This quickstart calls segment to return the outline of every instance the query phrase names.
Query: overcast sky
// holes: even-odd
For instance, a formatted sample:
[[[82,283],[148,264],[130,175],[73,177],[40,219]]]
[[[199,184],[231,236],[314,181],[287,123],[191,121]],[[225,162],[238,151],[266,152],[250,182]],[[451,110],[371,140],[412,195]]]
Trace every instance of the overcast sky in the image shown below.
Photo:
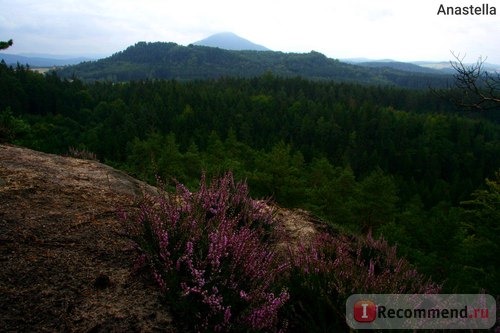
[[[445,0],[304,0],[300,1],[288,0],[197,0],[15,0],[0,0],[0,40],[13,39],[15,44],[8,53],[37,53],[75,55],[110,55],[140,41],[170,41],[186,45],[218,32],[229,31],[276,51],[293,52],[307,52],[314,50],[334,58],[346,58],[363,57],[374,59],[393,59],[402,61],[419,60],[450,60],[452,51],[468,55],[466,60],[475,61],[479,56],[488,57],[488,62],[500,63],[500,0],[483,1]],[[437,12],[441,1],[447,6],[452,6],[488,3],[499,11],[497,16],[438,16]]]

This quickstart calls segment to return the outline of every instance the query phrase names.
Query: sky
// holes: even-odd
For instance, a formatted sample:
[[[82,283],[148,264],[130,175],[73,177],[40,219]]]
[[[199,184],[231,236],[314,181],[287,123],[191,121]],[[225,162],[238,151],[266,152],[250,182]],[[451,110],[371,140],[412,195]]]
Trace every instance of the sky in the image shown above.
[[[219,32],[232,32],[251,41],[276,51],[291,52],[309,52],[313,50],[332,58],[344,59],[349,58],[390,59],[401,61],[447,61],[452,59],[452,52],[465,56],[466,61],[473,62],[480,57],[487,57],[487,62],[500,64],[500,0],[343,0],[301,0],[209,0],[162,0],[0,0],[0,40],[14,39],[14,46],[5,52],[17,54],[35,53],[39,54],[108,56],[140,41],[164,41],[187,45]],[[446,6],[464,6],[488,4],[497,8],[498,14],[485,16],[449,16],[437,15],[441,2]]]

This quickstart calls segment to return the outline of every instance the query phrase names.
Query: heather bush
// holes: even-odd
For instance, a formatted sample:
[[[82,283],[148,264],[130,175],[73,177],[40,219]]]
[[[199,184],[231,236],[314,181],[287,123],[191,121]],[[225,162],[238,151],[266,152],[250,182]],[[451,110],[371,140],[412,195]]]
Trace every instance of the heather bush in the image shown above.
[[[68,155],[75,158],[89,160],[97,161],[98,159],[96,154],[84,148],[82,149],[73,147],[69,147],[68,150]]]
[[[284,328],[285,323],[280,320],[279,312],[289,297],[286,288],[278,288],[277,281],[288,267],[288,262],[279,259],[274,246],[278,234],[273,226],[272,213],[263,202],[250,199],[246,185],[234,182],[232,174],[228,173],[218,180],[214,180],[208,186],[203,176],[199,191],[192,193],[181,184],[177,184],[176,194],[146,198],[141,207],[137,222],[138,229],[133,237],[140,252],[140,263],[147,265],[166,299],[177,322],[182,330],[197,331],[274,331]]]
[[[418,273],[406,260],[397,257],[396,247],[390,247],[385,239],[374,239],[370,232],[365,238],[340,235],[333,236],[325,233],[319,233],[311,242],[290,248],[291,267],[288,284],[290,299],[287,308],[287,315],[290,319],[290,329],[297,331],[321,332],[342,331],[348,329],[344,320],[345,312],[345,303],[350,294],[363,293],[388,294],[439,293],[440,287]]]
[[[274,222],[272,211],[267,203],[250,199],[246,183],[235,183],[231,172],[208,184],[203,176],[198,192],[191,192],[181,184],[177,184],[175,194],[145,198],[136,221],[136,228],[133,238],[140,253],[138,264],[149,268],[182,331],[276,331],[283,330],[317,332],[346,331],[345,302],[350,295],[356,293],[436,293],[441,288],[419,274],[406,260],[398,258],[396,250],[383,239],[374,239],[370,233],[364,237],[340,235],[319,232],[311,239],[287,243],[284,230]]]

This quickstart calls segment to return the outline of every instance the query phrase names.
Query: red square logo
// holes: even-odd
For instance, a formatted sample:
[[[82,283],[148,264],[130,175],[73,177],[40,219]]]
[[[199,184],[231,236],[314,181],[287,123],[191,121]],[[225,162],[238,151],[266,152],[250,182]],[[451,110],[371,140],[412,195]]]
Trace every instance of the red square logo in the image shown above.
[[[354,305],[354,319],[358,322],[373,322],[376,318],[376,305],[374,302],[367,300],[359,300],[361,301],[357,301]]]

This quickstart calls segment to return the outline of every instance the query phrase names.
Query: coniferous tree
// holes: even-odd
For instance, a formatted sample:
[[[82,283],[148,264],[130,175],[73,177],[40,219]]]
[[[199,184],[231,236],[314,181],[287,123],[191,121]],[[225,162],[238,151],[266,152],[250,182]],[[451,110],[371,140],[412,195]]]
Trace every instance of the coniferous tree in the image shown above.
[[[462,226],[463,236],[458,258],[461,262],[464,269],[474,274],[475,279],[460,281],[464,284],[470,283],[470,287],[481,288],[486,288],[488,293],[495,295],[500,295],[500,287],[499,270],[497,262],[500,249],[500,169],[492,179],[486,179],[486,185],[484,189],[476,190],[472,195],[472,199],[462,203],[465,208],[464,221]],[[460,274],[464,278],[470,275],[460,272]]]
[[[355,212],[356,210],[357,219],[362,231],[367,232],[372,229],[376,229],[386,223],[392,222],[395,219],[396,205],[399,199],[397,195],[397,188],[391,176],[385,175],[381,169],[376,169],[360,182],[358,188],[358,195]]]
[[[4,41],[0,41],[0,50],[3,50],[8,48],[13,45],[13,40],[11,39],[6,42]]]

